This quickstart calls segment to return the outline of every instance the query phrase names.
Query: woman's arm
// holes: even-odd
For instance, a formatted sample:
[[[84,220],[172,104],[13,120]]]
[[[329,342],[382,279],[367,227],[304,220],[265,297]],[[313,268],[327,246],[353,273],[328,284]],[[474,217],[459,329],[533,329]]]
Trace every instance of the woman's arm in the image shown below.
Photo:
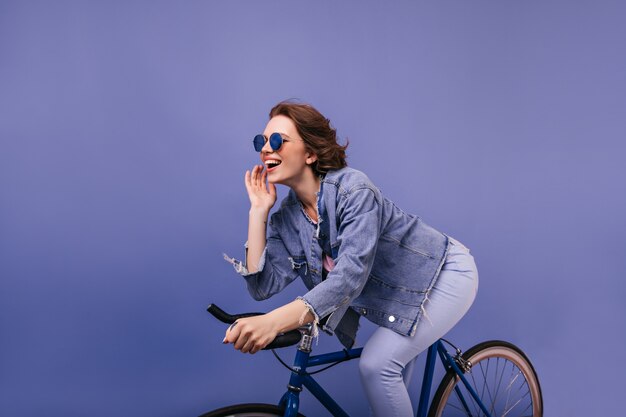
[[[304,301],[299,299],[274,310],[264,315],[240,319],[228,328],[223,343],[233,343],[235,348],[245,353],[254,353],[266,346],[280,333],[295,329],[302,325],[312,322],[314,318]],[[247,171],[245,175],[245,183],[251,203],[249,215],[248,242],[246,257],[247,269],[249,273],[259,272],[259,263],[267,244],[267,223],[269,212],[276,200],[276,190],[274,185],[270,183],[266,184],[266,173],[261,165],[255,165],[251,172]],[[282,242],[278,242],[277,236],[270,236],[274,243],[274,248],[279,247],[283,249]],[[283,281],[283,285],[294,279],[291,277]],[[298,276],[291,271],[291,275]]]
[[[264,300],[279,292],[286,286],[299,276],[298,271],[293,268],[293,263],[289,261],[290,255],[278,231],[278,223],[282,222],[280,211],[276,212],[268,222],[268,213],[276,200],[276,190],[274,185],[265,183],[266,177],[262,172],[262,166],[254,166],[252,172],[247,171],[245,175],[245,184],[251,204],[249,213],[248,238],[246,242],[245,258],[243,262],[224,254],[224,259],[233,265],[236,272],[243,276],[246,281],[249,293],[256,300]]]
[[[251,172],[246,170],[245,179],[245,184],[251,204],[249,215],[248,240],[248,246],[246,254],[246,265],[249,272],[252,273],[259,271],[259,262],[266,245],[266,233],[268,217],[270,210],[276,202],[276,189],[274,185],[270,183],[266,184],[266,180],[267,172],[263,170],[263,165],[255,165]]]

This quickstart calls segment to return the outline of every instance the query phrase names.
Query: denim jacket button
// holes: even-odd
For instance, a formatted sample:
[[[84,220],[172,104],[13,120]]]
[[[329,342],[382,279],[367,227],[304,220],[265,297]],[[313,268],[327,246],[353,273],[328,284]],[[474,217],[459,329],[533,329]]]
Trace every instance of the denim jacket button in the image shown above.
[[[395,321],[395,317],[392,315],[390,315],[388,319],[390,321],[388,322],[393,322]]]
[[[363,314],[361,315],[366,315],[367,314],[367,310],[366,309],[362,309],[361,313]]]

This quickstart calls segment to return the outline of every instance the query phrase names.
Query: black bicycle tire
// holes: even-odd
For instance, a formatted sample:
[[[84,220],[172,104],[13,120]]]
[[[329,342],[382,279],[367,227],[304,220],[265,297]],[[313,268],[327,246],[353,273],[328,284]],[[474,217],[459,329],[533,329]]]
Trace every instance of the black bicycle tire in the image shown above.
[[[255,403],[246,403],[242,404],[238,404],[225,407],[202,414],[200,417],[251,417],[274,416],[280,417],[284,416],[284,410],[285,409],[273,404]],[[298,412],[297,417],[306,417],[299,413]]]
[[[469,349],[462,355],[463,359],[468,360],[475,366],[481,360],[497,357],[505,357],[501,355],[504,351],[509,356],[506,360],[514,364],[522,373],[529,386],[529,391],[532,401],[533,417],[543,417],[543,399],[540,384],[535,370],[532,364],[526,355],[521,349],[509,342],[496,340],[483,342],[478,344]],[[443,408],[454,388],[457,383],[463,384],[454,371],[449,370],[442,380],[434,396],[429,410],[428,417],[442,417]]]

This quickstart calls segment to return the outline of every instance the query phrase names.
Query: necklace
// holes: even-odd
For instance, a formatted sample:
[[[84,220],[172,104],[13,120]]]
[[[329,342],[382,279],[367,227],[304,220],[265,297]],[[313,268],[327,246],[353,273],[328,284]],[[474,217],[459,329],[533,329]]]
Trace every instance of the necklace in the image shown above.
[[[304,214],[308,221],[314,225],[317,225],[317,221],[314,221],[307,211],[307,210],[302,204],[302,210]],[[314,215],[314,216],[319,218],[317,211],[316,212]]]
[[[319,200],[319,195],[321,191],[321,185],[324,177],[321,175],[318,176],[319,182],[319,186],[317,196],[315,209],[311,211],[312,215],[312,216],[310,215],[308,211],[309,209],[305,207],[305,206],[300,200],[300,206],[301,204],[302,211],[309,222],[314,225],[317,225],[319,221],[318,205],[319,203],[318,198]],[[314,216],[317,220],[313,220]]]

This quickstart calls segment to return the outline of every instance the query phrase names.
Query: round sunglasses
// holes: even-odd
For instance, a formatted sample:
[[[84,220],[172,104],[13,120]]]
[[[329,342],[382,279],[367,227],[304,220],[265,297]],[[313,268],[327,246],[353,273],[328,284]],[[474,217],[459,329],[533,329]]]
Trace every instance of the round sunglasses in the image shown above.
[[[275,132],[270,135],[269,142],[271,147],[273,151],[278,151],[281,147],[283,143],[283,139],[280,133]],[[257,152],[261,152],[267,140],[263,134],[259,134],[254,137],[253,141],[254,147]]]

